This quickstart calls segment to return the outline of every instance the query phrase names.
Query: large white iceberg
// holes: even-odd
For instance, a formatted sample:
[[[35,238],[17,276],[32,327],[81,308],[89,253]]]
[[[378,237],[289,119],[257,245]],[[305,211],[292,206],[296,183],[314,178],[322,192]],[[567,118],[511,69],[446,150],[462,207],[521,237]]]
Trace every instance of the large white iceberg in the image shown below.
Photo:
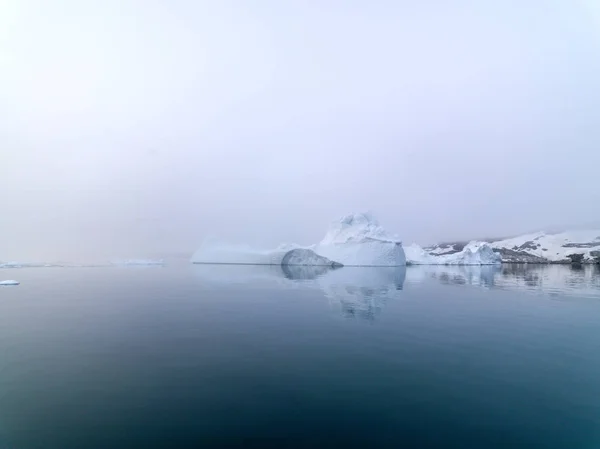
[[[354,213],[333,222],[322,241],[313,247],[314,251],[318,254],[341,263],[346,266],[406,266],[406,257],[400,240],[387,234],[374,217],[369,213]]]
[[[434,255],[427,252],[419,246],[414,244],[406,248],[406,256],[409,264],[418,265],[492,265],[501,264],[501,258],[500,254],[496,253],[488,243],[484,242],[473,241],[468,244],[460,251],[452,254],[442,255]]]

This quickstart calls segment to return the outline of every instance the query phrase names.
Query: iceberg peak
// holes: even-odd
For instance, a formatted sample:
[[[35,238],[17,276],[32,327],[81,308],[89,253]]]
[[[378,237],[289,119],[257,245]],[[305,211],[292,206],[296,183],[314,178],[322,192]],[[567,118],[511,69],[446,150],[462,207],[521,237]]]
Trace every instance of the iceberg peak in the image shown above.
[[[320,245],[325,245],[355,243],[362,243],[375,240],[380,241],[397,243],[401,244],[401,241],[391,236],[382,228],[377,220],[371,212],[361,212],[349,214],[331,223],[328,231],[320,243]]]
[[[318,254],[348,266],[404,266],[406,262],[402,242],[398,239],[389,235],[380,225],[372,213],[367,212],[349,214],[331,223],[329,229],[323,239],[314,248]]]

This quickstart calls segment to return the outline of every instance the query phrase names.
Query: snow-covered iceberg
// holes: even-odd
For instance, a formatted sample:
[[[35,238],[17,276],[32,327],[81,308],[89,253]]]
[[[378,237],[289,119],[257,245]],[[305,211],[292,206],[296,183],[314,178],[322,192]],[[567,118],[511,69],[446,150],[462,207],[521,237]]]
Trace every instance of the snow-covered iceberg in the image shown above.
[[[14,280],[3,280],[5,281],[0,281],[0,286],[13,286],[21,284],[18,281]]]
[[[371,213],[356,213],[345,216],[331,223],[330,227],[324,238],[312,248],[318,254],[341,263],[347,266],[406,266],[405,254],[400,240],[387,234]]]
[[[492,265],[501,264],[502,260],[500,254],[496,253],[488,243],[473,241],[468,244],[460,251],[452,254],[440,255],[434,255],[427,252],[419,246],[414,244],[406,248],[406,255],[408,263],[414,265]]]
[[[343,266],[338,261],[331,260],[316,253],[311,248],[302,248],[295,245],[282,245],[276,249],[268,250],[262,250],[242,245],[235,245],[223,244],[213,240],[205,241],[192,257],[191,262],[197,264],[239,264],[262,265],[309,266],[323,266],[336,268]]]

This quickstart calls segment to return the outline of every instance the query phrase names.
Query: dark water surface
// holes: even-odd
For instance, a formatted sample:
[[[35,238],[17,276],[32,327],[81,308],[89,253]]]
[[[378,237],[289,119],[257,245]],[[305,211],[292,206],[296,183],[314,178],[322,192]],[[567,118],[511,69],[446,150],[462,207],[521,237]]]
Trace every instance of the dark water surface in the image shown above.
[[[0,270],[0,279],[18,279],[20,287],[0,287],[0,449],[85,449],[205,447],[345,447],[536,448],[587,449],[600,448],[600,272],[595,268],[505,266],[500,268],[409,267],[405,270],[345,268],[327,273],[264,267],[178,265],[165,267],[73,268],[39,268]]]

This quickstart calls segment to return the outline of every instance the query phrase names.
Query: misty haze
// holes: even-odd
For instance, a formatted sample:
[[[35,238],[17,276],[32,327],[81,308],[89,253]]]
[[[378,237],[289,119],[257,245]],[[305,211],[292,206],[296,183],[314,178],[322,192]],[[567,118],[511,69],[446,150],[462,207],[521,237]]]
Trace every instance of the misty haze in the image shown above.
[[[199,0],[147,1],[3,0],[0,13],[0,449],[179,447],[385,447],[588,448],[600,446],[600,175],[600,4],[595,0],[498,2],[377,0],[369,2]]]

